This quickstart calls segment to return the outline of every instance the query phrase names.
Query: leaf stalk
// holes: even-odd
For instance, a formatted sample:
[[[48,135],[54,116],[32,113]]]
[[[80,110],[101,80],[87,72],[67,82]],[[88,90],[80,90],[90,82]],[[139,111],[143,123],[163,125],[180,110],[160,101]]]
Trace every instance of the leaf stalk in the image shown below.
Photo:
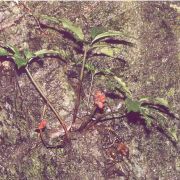
[[[84,48],[84,53],[83,58],[82,67],[81,69],[79,81],[77,93],[77,98],[74,110],[73,119],[73,123],[75,123],[77,116],[78,111],[79,109],[81,98],[82,84],[84,76],[84,72],[87,56],[87,52],[88,54],[89,48],[87,47]]]
[[[68,132],[66,125],[64,122],[62,117],[60,117],[60,116],[55,109],[49,100],[45,95],[37,83],[32,76],[28,69],[28,65],[27,67],[26,65],[25,70],[29,78],[35,87],[38,91],[45,101],[49,106],[50,108],[56,116],[63,128],[65,133],[65,136],[67,140],[69,139]]]

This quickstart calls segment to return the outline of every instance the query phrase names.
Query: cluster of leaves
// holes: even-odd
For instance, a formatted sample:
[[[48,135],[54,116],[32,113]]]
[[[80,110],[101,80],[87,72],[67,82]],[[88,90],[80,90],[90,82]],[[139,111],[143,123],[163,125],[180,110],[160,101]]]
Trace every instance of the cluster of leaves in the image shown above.
[[[91,38],[88,42],[85,40],[85,36],[81,27],[79,26],[74,25],[72,22],[66,19],[61,19],[44,15],[42,15],[41,18],[57,24],[63,26],[63,28],[67,31],[73,36],[78,46],[80,42],[82,45],[82,51],[84,54],[84,47],[88,48],[87,52],[94,54],[106,55],[107,56],[114,57],[116,54],[118,52],[122,49],[116,45],[117,46],[113,46],[110,42],[106,41],[102,41],[106,38],[111,38],[117,36],[121,37],[121,40],[126,41],[127,37],[123,32],[117,31],[106,31],[105,29],[96,27],[91,28],[90,33]],[[123,43],[119,41],[119,44]]]
[[[62,50],[51,50],[43,49],[35,52],[29,51],[31,50],[26,49],[22,51],[21,52],[18,48],[8,45],[6,46],[0,46],[0,56],[5,57],[9,59],[13,60],[16,65],[18,69],[26,67],[33,59],[37,59],[42,58],[49,55],[59,55],[61,57],[65,58],[66,56],[65,52]]]
[[[127,113],[134,113],[138,114],[139,117],[143,119],[147,127],[150,128],[153,126],[156,126],[163,129],[163,130],[167,131],[172,139],[173,140],[178,141],[177,132],[177,131],[176,127],[169,127],[168,122],[169,118],[175,118],[175,115],[172,113],[170,111],[169,105],[167,100],[163,98],[160,98],[158,97],[154,99],[150,97],[145,97],[145,96],[138,99],[134,99],[131,93],[131,92],[125,82],[123,82],[121,78],[114,76],[115,80],[117,81],[119,86],[118,85],[117,89],[119,88],[125,95],[125,104]]]
[[[81,81],[80,86],[81,86],[83,79],[83,74],[85,69],[90,72],[93,73],[103,72],[106,75],[111,75],[110,80],[117,82],[117,89],[121,90],[125,96],[125,105],[127,114],[132,112],[139,114],[139,116],[143,118],[147,126],[150,127],[155,123],[164,128],[167,129],[165,123],[168,119],[166,115],[170,115],[169,110],[168,104],[166,100],[161,98],[157,98],[153,101],[152,98],[146,97],[140,98],[139,100],[135,100],[132,95],[131,92],[126,84],[123,80],[112,73],[110,69],[100,70],[94,66],[90,61],[86,61],[89,57],[93,57],[95,55],[101,55],[111,57],[115,57],[121,51],[121,47],[119,45],[126,43],[126,44],[131,43],[125,39],[127,39],[127,35],[122,32],[118,31],[107,31],[104,29],[99,29],[96,27],[92,28],[90,34],[92,38],[88,41],[85,40],[85,36],[81,27],[73,24],[72,22],[66,19],[58,19],[54,17],[43,15],[41,19],[61,26],[65,32],[68,32],[73,38],[81,50],[83,57],[78,63],[82,64],[81,74],[79,80]],[[51,50],[43,49],[36,52],[32,52],[28,50],[19,51],[17,48],[10,46],[0,46],[0,56],[11,58],[14,62],[17,65],[18,69],[26,67],[33,59],[46,57],[44,56],[49,55],[58,55],[61,57],[66,58],[69,53],[63,50]],[[177,137],[176,132],[171,129],[169,132],[173,138],[177,141]],[[101,109],[104,105],[104,95],[101,103],[97,102],[97,104]],[[112,41],[108,41],[109,39],[113,39],[117,37],[121,40],[117,40],[113,45]],[[157,123],[157,119],[163,119],[163,121]],[[79,96],[81,92],[81,88],[79,88]],[[100,97],[98,95],[97,99]],[[102,96],[102,94],[99,95]]]

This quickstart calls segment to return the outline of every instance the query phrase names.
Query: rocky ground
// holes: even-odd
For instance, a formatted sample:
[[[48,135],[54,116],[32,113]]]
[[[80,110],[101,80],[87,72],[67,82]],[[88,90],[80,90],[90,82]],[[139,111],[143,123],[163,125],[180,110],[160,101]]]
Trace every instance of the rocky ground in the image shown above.
[[[0,61],[0,175],[0,179],[31,179],[35,180],[44,179],[100,180],[107,179],[142,179],[179,180],[180,174],[179,141],[175,145],[162,133],[155,129],[148,133],[143,125],[138,123],[131,123],[126,119],[117,119],[113,123],[109,122],[97,125],[84,132],[72,134],[73,139],[69,145],[62,149],[46,149],[41,142],[36,130],[45,103],[24,72],[17,71],[12,63],[5,61]],[[115,67],[120,66],[116,73],[121,75],[128,83],[135,98],[143,95],[167,98],[174,113],[179,117],[180,105],[180,83],[179,79],[180,75],[179,33],[180,7],[179,2],[103,2],[93,1],[91,2],[28,2],[24,5],[11,2],[0,2],[0,45],[14,45],[21,49],[29,48],[34,51],[44,48],[56,48],[69,46],[70,41],[64,41],[60,35],[54,32],[42,33],[44,32],[32,15],[48,14],[58,17],[65,17],[70,19],[83,27],[84,32],[88,32],[89,27],[102,26],[108,29],[122,30],[132,37],[134,46],[123,46],[122,51],[119,56],[128,63],[123,65],[119,62],[100,59],[99,66]],[[34,62],[31,64],[30,71],[58,112],[66,119],[66,123],[70,124],[75,101],[77,79],[67,76],[68,70],[73,71],[58,59],[46,59],[43,64]],[[59,122],[48,107],[45,116],[48,121],[48,126],[45,132],[46,142],[51,143],[59,143],[60,138],[52,139]],[[89,87],[90,77],[87,73],[83,87],[84,99],[80,114],[84,113],[86,100]],[[129,150],[129,156],[124,156],[117,150],[120,143],[125,143]],[[96,78],[93,89],[101,88],[108,89],[101,79]],[[179,137],[179,121],[175,121],[178,131]]]

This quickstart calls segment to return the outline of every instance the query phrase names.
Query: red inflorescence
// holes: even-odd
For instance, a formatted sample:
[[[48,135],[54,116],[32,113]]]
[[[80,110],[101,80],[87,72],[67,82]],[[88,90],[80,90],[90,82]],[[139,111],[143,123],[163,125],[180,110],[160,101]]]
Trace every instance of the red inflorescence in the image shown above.
[[[96,106],[100,109],[103,109],[104,107],[105,100],[106,98],[104,93],[98,90],[98,92],[97,90],[94,96],[94,102]]]
[[[43,121],[42,119],[40,123],[39,124],[38,129],[41,130],[45,128],[47,124],[47,121],[43,119]]]

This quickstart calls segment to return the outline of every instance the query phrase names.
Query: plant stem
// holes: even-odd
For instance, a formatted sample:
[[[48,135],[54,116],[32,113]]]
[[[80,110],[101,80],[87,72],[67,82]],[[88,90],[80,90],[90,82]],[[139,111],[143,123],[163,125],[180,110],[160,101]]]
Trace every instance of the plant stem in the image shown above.
[[[43,110],[41,116],[41,120],[44,119],[45,114],[46,110],[46,103],[43,108]]]
[[[97,108],[95,108],[92,112],[90,116],[89,116],[87,120],[84,120],[84,121],[79,128],[78,131],[82,131],[92,122],[92,118],[93,118],[97,111]],[[112,112],[105,114],[103,114],[96,119],[94,123],[95,123],[95,124],[99,122],[106,121],[106,119],[105,118],[110,115],[119,114],[118,110],[117,112]],[[112,120],[116,118],[116,117],[113,116],[112,118],[108,118],[108,120]]]
[[[49,100],[45,95],[38,85],[33,78],[27,67],[28,67],[27,65],[25,69],[27,74],[31,81],[38,91],[43,98],[49,106],[50,108],[54,113],[58,119],[63,128],[65,132],[65,135],[67,140],[69,139],[68,135],[68,131],[66,126],[62,118],[62,116],[61,118],[55,109],[52,105]]]
[[[78,131],[81,131],[86,128],[86,127],[92,120],[92,119],[96,113],[97,112],[97,108],[95,107],[92,112],[88,119],[82,122],[81,126],[79,127]]]
[[[78,111],[79,109],[81,98],[82,84],[83,79],[84,75],[84,72],[86,61],[88,49],[89,48],[85,47],[83,59],[81,71],[80,73],[80,77],[78,87],[77,94],[77,98],[74,110],[73,119],[73,123],[75,123],[77,116]]]

